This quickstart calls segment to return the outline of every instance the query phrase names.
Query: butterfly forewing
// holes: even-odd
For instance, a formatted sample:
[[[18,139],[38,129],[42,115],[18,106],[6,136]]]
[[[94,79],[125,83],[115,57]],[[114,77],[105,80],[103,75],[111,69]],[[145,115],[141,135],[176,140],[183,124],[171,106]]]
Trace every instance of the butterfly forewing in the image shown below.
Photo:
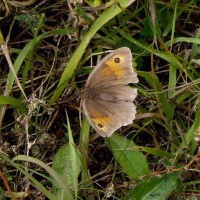
[[[130,49],[129,49],[125,47],[113,51],[103,59],[102,60],[94,69],[91,73],[86,83],[86,87],[96,87],[112,85],[123,84],[136,83],[138,82],[137,75],[133,70],[132,63],[132,55]]]

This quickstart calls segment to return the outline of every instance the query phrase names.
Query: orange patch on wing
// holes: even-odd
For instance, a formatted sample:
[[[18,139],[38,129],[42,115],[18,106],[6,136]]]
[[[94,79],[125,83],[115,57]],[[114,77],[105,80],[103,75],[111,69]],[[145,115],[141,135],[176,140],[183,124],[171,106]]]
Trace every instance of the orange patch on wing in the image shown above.
[[[98,125],[96,126],[102,129],[106,129],[104,128],[107,127],[110,123],[111,119],[107,116],[103,116],[99,113],[95,112],[97,113],[93,113],[93,116],[91,118],[92,122],[96,125]]]
[[[114,74],[118,77],[116,78],[120,78],[123,77],[124,73],[124,72],[123,68],[119,67],[120,63],[117,63],[113,60],[116,58],[120,58],[121,62],[123,62],[123,57],[120,57],[120,55],[116,55],[115,57],[106,61],[105,63],[107,66],[106,71],[105,69],[104,75],[107,76],[111,74]]]

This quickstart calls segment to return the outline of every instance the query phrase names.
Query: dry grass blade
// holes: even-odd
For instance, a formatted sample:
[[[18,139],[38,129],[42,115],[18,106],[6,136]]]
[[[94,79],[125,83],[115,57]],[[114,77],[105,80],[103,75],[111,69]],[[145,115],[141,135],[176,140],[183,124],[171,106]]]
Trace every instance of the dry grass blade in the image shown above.
[[[7,3],[15,7],[24,7],[29,6],[35,2],[36,0],[21,1],[8,0]]]

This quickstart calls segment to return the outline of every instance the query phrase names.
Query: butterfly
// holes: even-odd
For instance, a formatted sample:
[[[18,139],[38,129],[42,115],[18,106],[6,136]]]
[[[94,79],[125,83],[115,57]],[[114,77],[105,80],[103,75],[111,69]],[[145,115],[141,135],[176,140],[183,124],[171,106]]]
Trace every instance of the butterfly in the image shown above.
[[[132,123],[135,118],[136,111],[136,107],[133,102],[137,96],[137,89],[129,86],[130,83],[138,83],[137,73],[133,71],[132,60],[132,56],[131,51],[128,47],[123,47],[118,49],[114,50],[102,59],[93,70],[90,74],[86,82],[82,95],[81,106],[86,117],[90,124],[97,133],[104,137],[109,137],[118,129],[122,126],[125,126]]]

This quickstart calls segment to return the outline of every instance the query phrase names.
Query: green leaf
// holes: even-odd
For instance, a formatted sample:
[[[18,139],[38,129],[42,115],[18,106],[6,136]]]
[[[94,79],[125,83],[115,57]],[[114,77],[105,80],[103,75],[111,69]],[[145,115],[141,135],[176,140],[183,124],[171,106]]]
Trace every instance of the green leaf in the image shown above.
[[[67,143],[60,148],[56,155],[54,159],[54,162],[52,167],[62,178],[63,183],[64,181],[65,186],[71,189],[71,191],[73,191],[75,190],[74,185],[74,179],[78,180],[78,176],[80,171],[80,164],[78,156],[76,155],[77,164],[79,169],[79,171],[76,171],[76,178],[74,175],[74,169],[72,166],[72,161],[70,153],[70,145],[71,144]],[[54,184],[53,189],[54,187],[54,194],[58,195],[57,196],[57,197],[61,197],[61,196],[65,198],[68,194],[69,193],[64,192],[64,191],[57,182],[53,182]]]
[[[75,144],[72,136],[72,132],[68,116],[67,114],[67,125],[69,140],[69,153],[67,162],[68,164],[67,169],[69,174],[67,175],[71,176],[72,180],[73,187],[75,194],[75,199],[79,198],[78,197],[78,177],[80,173],[81,162],[80,162],[78,149],[76,148],[76,144]],[[69,170],[69,167],[71,167],[71,170]]]
[[[177,172],[173,173],[165,174],[165,175],[161,177],[156,177],[158,176],[151,177],[147,180],[145,180],[130,191],[129,195],[124,198],[124,200],[163,200],[167,199],[172,192],[179,186],[180,186],[181,178],[180,176],[181,172]]]
[[[135,144],[130,140],[129,140],[123,136],[122,136],[118,134],[113,134],[111,137],[107,138],[107,140],[110,145],[112,151],[116,160],[122,167],[124,171],[128,176],[132,178],[136,178],[139,176],[145,175],[150,173],[146,159],[144,155],[140,152]]]
[[[17,109],[23,114],[26,114],[27,112],[27,110],[25,106],[18,100],[12,97],[9,97],[0,95],[0,104],[2,105],[6,105],[8,104]]]
[[[79,153],[75,145],[73,140],[72,133],[68,117],[67,115],[67,126],[69,139],[69,143],[66,144],[61,147],[57,153],[54,159],[54,163],[52,167],[62,178],[62,179],[66,186],[70,188],[75,194],[75,199],[77,199],[78,193],[78,177],[80,173],[81,164],[79,156]],[[55,181],[54,186],[54,191],[59,199],[65,199],[68,197],[68,193],[66,193]]]

